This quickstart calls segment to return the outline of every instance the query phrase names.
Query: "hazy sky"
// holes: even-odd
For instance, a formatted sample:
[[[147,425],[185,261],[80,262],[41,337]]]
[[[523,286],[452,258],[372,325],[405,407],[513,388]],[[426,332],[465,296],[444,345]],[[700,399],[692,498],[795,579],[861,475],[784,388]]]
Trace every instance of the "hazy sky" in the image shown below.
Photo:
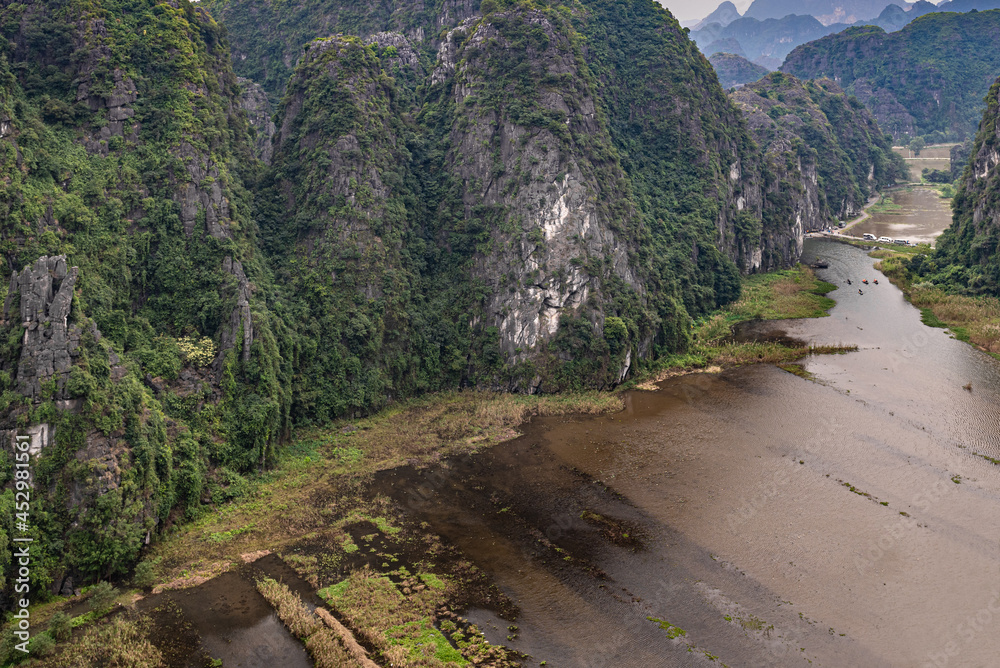
[[[676,18],[681,21],[704,18],[725,0],[659,0],[660,3],[669,9]],[[732,0],[741,13],[749,6],[752,0]]]

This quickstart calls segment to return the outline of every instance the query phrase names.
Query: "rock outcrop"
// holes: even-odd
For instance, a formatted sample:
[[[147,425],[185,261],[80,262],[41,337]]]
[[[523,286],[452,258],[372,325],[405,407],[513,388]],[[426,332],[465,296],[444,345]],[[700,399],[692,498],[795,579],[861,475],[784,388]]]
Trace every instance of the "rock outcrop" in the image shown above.
[[[248,123],[252,131],[254,144],[257,155],[265,165],[270,165],[273,153],[272,138],[276,131],[271,104],[265,91],[260,85],[246,78],[240,77],[236,79],[240,87],[241,93],[238,100],[238,106],[246,112]]]
[[[54,390],[46,394],[61,399],[66,399],[66,383],[74,360],[78,355],[81,331],[75,324],[69,322],[70,309],[78,273],[78,267],[67,268],[65,256],[40,257],[34,264],[21,272],[12,274],[3,313],[5,321],[19,324],[24,330],[16,376],[18,392],[36,402],[41,401],[43,394],[43,384],[54,383]]]
[[[603,293],[602,274],[592,269],[598,264],[634,291],[643,290],[629,260],[628,229],[633,223],[628,209],[615,221],[598,203],[600,196],[624,197],[624,173],[616,166],[601,175],[586,158],[589,144],[611,144],[607,131],[598,121],[594,92],[586,87],[567,35],[556,30],[548,18],[540,12],[500,13],[478,23],[456,54],[445,49],[440,69],[455,72],[452,94],[458,113],[451,136],[453,172],[463,185],[463,200],[466,218],[483,217],[493,244],[476,258],[471,278],[485,285],[484,321],[499,330],[500,349],[513,361],[525,360],[537,345],[555,337],[561,319],[583,316],[601,331],[609,295]],[[522,76],[533,81],[567,82],[527,92],[517,103],[531,105],[532,113],[550,120],[541,127],[529,125],[506,104],[490,104],[497,92],[494,82],[504,77],[503,67],[513,58],[522,59],[530,70]],[[521,29],[540,36],[525,49],[512,43]]]

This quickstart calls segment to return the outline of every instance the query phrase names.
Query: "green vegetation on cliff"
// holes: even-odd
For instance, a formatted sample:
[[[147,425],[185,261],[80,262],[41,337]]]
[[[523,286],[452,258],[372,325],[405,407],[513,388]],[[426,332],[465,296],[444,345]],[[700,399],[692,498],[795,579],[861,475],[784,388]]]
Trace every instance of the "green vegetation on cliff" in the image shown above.
[[[897,32],[889,33],[872,26],[852,28],[797,47],[786,59],[780,70],[804,79],[827,77],[837,80],[848,92],[857,96],[874,114],[883,128],[897,138],[924,136],[929,142],[963,138],[973,132],[981,114],[982,99],[1000,68],[1000,54],[995,47],[1000,28],[1000,10],[963,13],[932,13],[919,17]]]
[[[0,427],[10,435],[36,424],[48,426],[34,438],[42,451],[33,466],[39,491],[31,505],[38,557],[32,572],[34,591],[59,588],[63,575],[109,576],[129,567],[147,535],[225,484],[205,471],[244,470],[261,465],[287,425],[288,397],[282,388],[273,322],[257,296],[240,305],[250,291],[245,273],[262,289],[268,285],[267,273],[255,248],[251,198],[244,184],[257,178],[244,120],[231,107],[237,89],[221,27],[194,5],[111,0],[103,2],[0,3],[0,100],[0,244],[5,260],[0,360]],[[54,294],[67,300],[68,320],[50,322]],[[241,349],[243,327],[254,329],[252,347]],[[5,464],[2,482],[9,482],[14,471]],[[1,520],[9,536],[12,514]],[[20,281],[10,284],[11,271],[21,272]],[[211,343],[184,347],[207,336]]]
[[[758,80],[770,71],[761,66],[751,62],[739,55],[727,53],[716,53],[708,58],[718,76],[720,84],[723,88],[727,89],[740,84],[747,84]]]
[[[938,239],[933,253],[903,254],[895,252],[881,252],[879,268],[903,289],[909,300],[923,311],[925,324],[950,328],[956,337],[995,355],[1000,354],[1000,230],[1000,142],[997,132],[997,122],[1000,117],[1000,78],[990,88],[979,130],[971,146],[957,147],[951,155],[969,154],[968,162],[961,175],[953,202],[953,222]]]
[[[834,82],[827,79],[802,82],[790,75],[775,72],[731,94],[731,98],[743,112],[755,137],[769,158],[769,189],[776,194],[768,199],[764,215],[777,221],[800,219],[807,229],[820,229],[839,219],[849,218],[860,210],[874,192],[894,184],[907,173],[907,167],[901,158],[893,152],[891,138],[883,134],[870,113],[854,98],[845,94]],[[790,199],[787,194],[798,191],[804,196]]]
[[[208,506],[247,494],[249,478],[279,461],[279,444],[297,428],[322,428],[338,418],[363,416],[429,391],[467,389],[536,392],[609,388],[692,346],[692,321],[740,298],[740,275],[788,266],[797,261],[802,229],[790,220],[798,192],[783,192],[771,164],[707,63],[667,11],[651,0],[488,0],[481,5],[463,0],[411,3],[215,1],[87,0],[29,4],[0,0],[0,249],[4,254],[0,332],[0,483],[10,486],[12,436],[31,430],[38,490],[31,512],[39,562],[32,572],[34,592],[53,591],[126,572],[148,539]],[[817,104],[837,120],[838,170],[822,180],[837,197],[864,179],[888,177],[872,150],[872,131],[833,94]],[[270,166],[260,163],[230,59],[229,38],[240,73],[259,77],[278,104]],[[261,133],[268,127],[259,90],[253,106]],[[0,551],[0,569],[10,577],[9,552]],[[207,14],[206,5],[227,21],[228,31]],[[0,496],[0,510],[13,502],[9,491]],[[12,513],[0,525],[9,539]]]

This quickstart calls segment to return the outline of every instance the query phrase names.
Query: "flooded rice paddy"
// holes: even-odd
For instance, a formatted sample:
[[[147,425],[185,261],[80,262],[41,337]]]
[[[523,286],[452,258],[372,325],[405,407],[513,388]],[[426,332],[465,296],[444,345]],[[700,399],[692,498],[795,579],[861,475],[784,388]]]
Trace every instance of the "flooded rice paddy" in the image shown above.
[[[313,665],[302,643],[287,630],[273,609],[257,590],[254,584],[255,578],[267,576],[283,582],[299,594],[308,607],[314,607],[318,601],[311,588],[277,557],[268,556],[242,568],[224,573],[196,587],[180,590],[172,590],[140,600],[138,610],[153,617],[155,630],[153,640],[171,668],[199,668],[219,665],[252,668],[307,668]]]
[[[849,229],[846,233],[856,237],[861,237],[866,233],[874,234],[876,238],[885,237],[892,239],[906,239],[911,242],[933,244],[935,239],[949,226],[951,219],[950,199],[941,198],[937,191],[927,188],[905,188],[892,191],[886,195],[891,196],[894,205],[901,208],[874,213],[867,219]]]

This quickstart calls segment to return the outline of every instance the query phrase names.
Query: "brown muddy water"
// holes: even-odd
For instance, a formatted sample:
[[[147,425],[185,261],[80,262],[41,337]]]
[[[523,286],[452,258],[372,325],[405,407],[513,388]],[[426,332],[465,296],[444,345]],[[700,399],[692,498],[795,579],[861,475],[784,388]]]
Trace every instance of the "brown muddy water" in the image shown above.
[[[819,275],[841,287],[831,295],[837,302],[829,318],[780,322],[760,333],[822,344],[858,344],[859,352],[806,359],[811,381],[770,366],[747,367],[718,374],[696,374],[665,381],[658,392],[629,392],[624,412],[606,416],[536,419],[521,437],[472,457],[451,460],[432,470],[396,469],[376,477],[371,490],[395,498],[412,520],[425,523],[489,575],[520,608],[514,622],[475,608],[466,613],[491,639],[532,656],[526,665],[569,666],[997,666],[1000,649],[1000,466],[985,458],[1000,460],[1000,362],[920,322],[919,314],[857,248],[817,239],[806,241],[807,262],[819,255],[831,265]],[[856,292],[863,277],[881,282]]]
[[[951,224],[951,200],[942,198],[935,190],[915,187],[910,189],[898,189],[890,192],[894,204],[899,205],[901,209],[874,214],[863,222],[851,227],[847,233],[856,237],[861,237],[866,233],[874,234],[877,238],[885,236],[894,239],[902,238],[914,243],[924,243],[933,244],[935,239]]]
[[[309,668],[313,664],[301,642],[292,636],[269,604],[259,593],[254,584],[255,579],[265,575],[284,583],[301,596],[306,605],[312,608],[318,602],[312,589],[277,557],[270,556],[236,570],[224,573],[196,587],[166,592],[148,597],[139,602],[137,610],[151,616],[154,622],[153,642],[160,649],[171,668],[200,668],[214,665],[211,660],[221,660],[223,666],[237,666],[243,668]]]

